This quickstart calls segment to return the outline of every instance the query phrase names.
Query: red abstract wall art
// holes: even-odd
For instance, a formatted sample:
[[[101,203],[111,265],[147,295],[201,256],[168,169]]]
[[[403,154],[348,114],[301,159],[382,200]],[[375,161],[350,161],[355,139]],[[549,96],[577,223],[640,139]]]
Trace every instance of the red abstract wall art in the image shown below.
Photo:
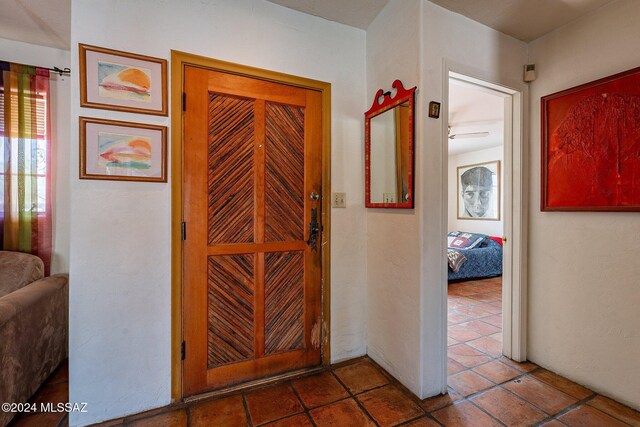
[[[640,67],[622,73],[543,97],[541,106],[542,118],[542,176],[541,211],[640,211]]]

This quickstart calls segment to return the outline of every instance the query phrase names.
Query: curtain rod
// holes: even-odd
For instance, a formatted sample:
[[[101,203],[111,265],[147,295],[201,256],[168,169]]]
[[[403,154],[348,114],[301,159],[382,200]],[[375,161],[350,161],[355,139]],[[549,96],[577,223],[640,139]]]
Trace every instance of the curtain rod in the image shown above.
[[[66,75],[70,75],[71,73],[71,69],[67,67],[63,68],[60,68],[55,66],[51,68],[40,67],[31,65],[26,65],[26,66],[44,69],[54,72],[60,75],[61,76]],[[7,61],[1,61],[0,59],[0,63],[4,63],[11,64],[11,62]],[[25,64],[14,63],[17,65],[21,65],[25,66],[25,65]]]
[[[70,75],[71,73],[71,69],[67,67],[63,69],[54,66],[53,68],[48,68],[49,71],[52,71],[57,73],[61,76],[66,75]]]

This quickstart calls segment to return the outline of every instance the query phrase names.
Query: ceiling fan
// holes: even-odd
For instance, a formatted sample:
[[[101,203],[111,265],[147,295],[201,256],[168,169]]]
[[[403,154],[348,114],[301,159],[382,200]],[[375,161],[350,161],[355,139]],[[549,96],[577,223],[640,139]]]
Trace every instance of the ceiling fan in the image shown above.
[[[477,132],[455,133],[451,134],[451,126],[449,126],[448,129],[448,138],[451,139],[463,139],[478,138],[482,138],[486,137],[490,135],[490,132]]]

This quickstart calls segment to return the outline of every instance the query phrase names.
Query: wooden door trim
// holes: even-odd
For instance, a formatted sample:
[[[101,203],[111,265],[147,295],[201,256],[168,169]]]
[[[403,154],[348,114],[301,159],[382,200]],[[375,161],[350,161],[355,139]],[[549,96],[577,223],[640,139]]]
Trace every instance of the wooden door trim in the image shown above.
[[[172,50],[171,55],[171,213],[171,346],[171,376],[172,380],[171,393],[173,401],[183,400],[183,370],[181,356],[181,347],[183,339],[183,270],[182,236],[183,206],[183,129],[182,125],[183,115],[182,103],[183,99],[184,71],[186,66],[191,66],[264,80],[317,91],[322,94],[322,222],[323,229],[321,245],[322,251],[322,365],[330,365],[330,214],[331,210],[330,201],[331,119],[331,84],[325,82],[218,60],[188,53]]]

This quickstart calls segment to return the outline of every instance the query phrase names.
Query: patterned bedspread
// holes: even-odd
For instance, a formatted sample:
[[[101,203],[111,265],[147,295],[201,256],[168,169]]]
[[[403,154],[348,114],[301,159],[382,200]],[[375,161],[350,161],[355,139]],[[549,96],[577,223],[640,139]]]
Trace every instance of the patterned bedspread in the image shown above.
[[[494,277],[502,274],[502,263],[503,253],[502,246],[498,243],[490,239],[485,239],[479,247],[463,251],[461,251],[467,259],[462,264],[457,272],[454,272],[450,266],[448,270],[448,276],[449,280]]]

